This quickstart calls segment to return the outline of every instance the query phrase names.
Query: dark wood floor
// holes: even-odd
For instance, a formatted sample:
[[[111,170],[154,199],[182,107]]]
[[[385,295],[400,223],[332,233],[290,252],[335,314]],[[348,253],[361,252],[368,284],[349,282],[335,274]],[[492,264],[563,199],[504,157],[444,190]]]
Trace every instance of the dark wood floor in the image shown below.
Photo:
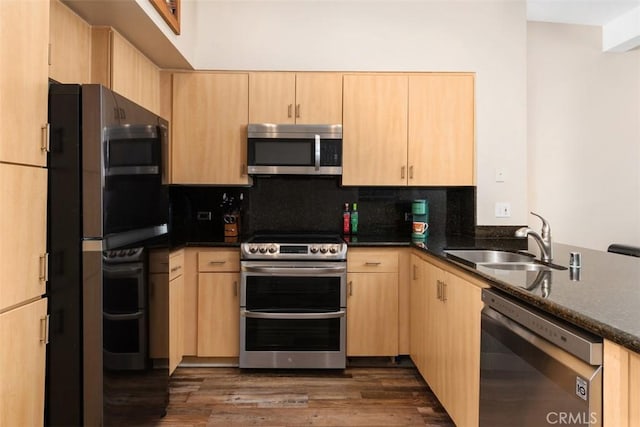
[[[322,371],[242,370],[235,368],[189,368],[181,367],[172,375],[170,401],[166,417],[156,426],[368,426],[453,426],[452,422],[431,391],[413,367],[350,367],[343,371]]]

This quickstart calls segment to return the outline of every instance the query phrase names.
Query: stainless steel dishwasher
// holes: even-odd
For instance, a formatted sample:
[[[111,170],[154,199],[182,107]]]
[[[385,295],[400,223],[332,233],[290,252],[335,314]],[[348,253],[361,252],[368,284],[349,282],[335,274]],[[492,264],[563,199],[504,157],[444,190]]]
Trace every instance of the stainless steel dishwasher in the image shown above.
[[[522,426],[602,426],[602,339],[544,314],[494,290],[483,290],[482,298],[485,304],[481,319],[480,427]]]

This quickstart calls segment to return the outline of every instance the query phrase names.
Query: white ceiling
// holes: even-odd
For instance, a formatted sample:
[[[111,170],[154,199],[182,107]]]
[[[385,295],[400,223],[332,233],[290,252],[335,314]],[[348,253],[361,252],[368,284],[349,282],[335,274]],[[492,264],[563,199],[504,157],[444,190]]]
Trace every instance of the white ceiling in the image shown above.
[[[640,0],[527,0],[527,19],[530,21],[537,21],[558,23],[590,25],[602,26],[640,6]]]

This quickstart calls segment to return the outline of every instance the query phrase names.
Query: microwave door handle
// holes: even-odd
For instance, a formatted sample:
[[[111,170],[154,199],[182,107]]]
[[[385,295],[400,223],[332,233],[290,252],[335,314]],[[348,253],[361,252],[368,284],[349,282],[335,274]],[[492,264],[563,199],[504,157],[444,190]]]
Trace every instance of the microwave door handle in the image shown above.
[[[315,138],[315,170],[319,172],[320,166],[320,135],[316,133]]]

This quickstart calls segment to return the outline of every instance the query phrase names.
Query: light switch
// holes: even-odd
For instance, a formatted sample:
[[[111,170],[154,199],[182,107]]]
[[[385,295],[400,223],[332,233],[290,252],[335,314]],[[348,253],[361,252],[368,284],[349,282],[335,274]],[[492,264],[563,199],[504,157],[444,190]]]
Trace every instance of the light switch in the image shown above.
[[[497,202],[495,205],[495,217],[498,218],[502,218],[511,217],[511,209],[510,202]]]

